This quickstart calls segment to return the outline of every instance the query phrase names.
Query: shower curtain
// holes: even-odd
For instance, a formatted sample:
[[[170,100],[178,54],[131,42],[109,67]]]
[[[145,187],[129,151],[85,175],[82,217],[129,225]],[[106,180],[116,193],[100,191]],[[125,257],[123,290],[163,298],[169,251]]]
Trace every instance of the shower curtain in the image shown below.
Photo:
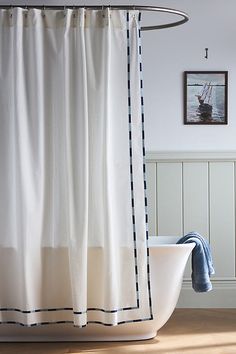
[[[137,11],[81,9],[50,10],[16,8],[0,10],[0,323],[33,326],[52,324],[70,324],[81,327],[91,323],[109,326],[152,319],[149,265],[149,252],[147,244],[147,204],[145,194],[144,133],[143,129],[144,121],[142,87],[142,74],[139,15]]]

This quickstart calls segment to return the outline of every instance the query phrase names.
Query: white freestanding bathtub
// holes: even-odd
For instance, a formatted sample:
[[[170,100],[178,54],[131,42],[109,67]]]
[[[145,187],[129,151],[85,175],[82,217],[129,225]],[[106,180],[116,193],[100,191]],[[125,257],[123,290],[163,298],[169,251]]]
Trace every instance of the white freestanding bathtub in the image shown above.
[[[0,325],[0,341],[107,341],[136,340],[149,339],[155,337],[157,332],[167,321],[171,315],[176,305],[180,293],[184,270],[189,256],[195,244],[176,245],[178,237],[167,236],[149,237],[151,277],[151,286],[154,320],[120,325],[113,327],[109,327],[91,324],[82,329],[67,325],[60,324],[28,328],[10,324],[8,325]]]

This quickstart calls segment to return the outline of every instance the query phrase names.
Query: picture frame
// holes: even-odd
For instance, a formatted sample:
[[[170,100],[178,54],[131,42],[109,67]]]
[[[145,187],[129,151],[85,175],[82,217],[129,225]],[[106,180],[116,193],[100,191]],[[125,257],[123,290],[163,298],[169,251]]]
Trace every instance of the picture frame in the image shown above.
[[[228,71],[184,71],[184,125],[223,125],[228,124]]]

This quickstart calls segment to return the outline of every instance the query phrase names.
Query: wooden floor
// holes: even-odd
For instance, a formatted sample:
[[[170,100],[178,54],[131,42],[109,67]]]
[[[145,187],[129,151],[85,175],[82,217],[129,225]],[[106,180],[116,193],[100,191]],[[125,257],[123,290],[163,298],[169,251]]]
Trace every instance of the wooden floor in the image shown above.
[[[58,354],[71,353],[75,354],[79,353],[90,354],[131,354],[135,353],[156,354],[236,354],[236,309],[177,309],[168,322],[159,332],[155,339],[145,341],[133,342],[119,342],[107,343],[103,342],[97,343],[0,343],[0,353],[5,354]]]

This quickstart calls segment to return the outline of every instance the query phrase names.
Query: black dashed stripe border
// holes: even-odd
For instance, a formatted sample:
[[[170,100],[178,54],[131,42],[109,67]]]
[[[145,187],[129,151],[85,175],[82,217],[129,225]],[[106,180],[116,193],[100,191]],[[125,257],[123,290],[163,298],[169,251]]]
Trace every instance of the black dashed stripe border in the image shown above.
[[[147,199],[147,193],[146,172],[145,151],[145,142],[144,109],[143,87],[142,63],[142,59],[141,34],[141,28],[140,24],[141,20],[141,12],[139,12],[138,21],[139,21],[138,36],[138,54],[139,60],[140,82],[140,89],[141,103],[140,101],[141,109],[142,131],[142,140],[143,162],[143,173],[144,193],[145,215],[146,229],[147,251],[147,269],[148,285],[149,301],[150,315],[150,319],[153,319],[152,302],[151,291],[150,270],[150,253],[148,243],[148,238],[149,234],[148,229],[148,220]]]
[[[106,323],[99,321],[86,321],[88,322],[84,325],[80,325],[82,326],[75,325],[73,321],[62,320],[60,321],[46,321],[29,324],[25,324],[21,322],[15,321],[0,321],[0,325],[19,325],[23,327],[29,327],[27,328],[35,327],[39,327],[45,325],[67,324],[73,324],[73,327],[80,328],[84,328],[89,324],[96,324],[110,327],[115,326],[111,323]],[[122,321],[118,322],[117,325],[120,325],[130,323],[136,323],[150,320],[150,318],[143,318],[145,319],[141,319]]]
[[[0,311],[14,311],[26,314],[41,312],[66,311],[72,311],[76,315],[81,315],[86,313],[89,311],[99,311],[107,313],[117,313],[115,312],[130,310],[139,308],[139,291],[138,278],[137,255],[136,239],[135,216],[134,202],[133,183],[132,149],[132,128],[131,105],[130,82],[130,42],[129,19],[129,13],[128,10],[126,14],[127,24],[127,62],[128,84],[128,108],[129,130],[129,141],[130,163],[131,191],[132,217],[133,226],[134,246],[135,269],[136,281],[137,307],[129,307],[112,310],[108,310],[96,308],[89,308],[85,311],[73,311],[73,309],[68,307],[62,308],[37,309],[33,310],[22,310],[15,308],[0,308]],[[141,49],[141,31],[140,29],[141,13],[140,11],[138,18],[139,23],[138,34],[139,67],[140,73],[141,110],[142,118],[142,131],[143,153],[143,171],[144,183],[145,205],[146,238],[148,242],[148,219],[147,208],[146,185],[145,151],[144,130],[144,103],[142,90],[143,88],[142,72]],[[141,322],[151,320],[153,319],[151,294],[150,277],[149,254],[149,248],[147,242],[147,265],[148,285],[149,297],[150,317],[141,319],[130,320],[117,322],[117,325],[131,323]],[[74,321],[53,321],[55,322],[47,321],[27,325],[16,321],[0,321],[0,324],[10,324],[19,325],[25,327],[33,327],[54,324],[74,324]],[[78,326],[74,325],[74,327],[84,328],[88,324],[98,324],[106,326],[113,326],[113,324],[99,321],[87,321],[86,325]]]
[[[128,88],[128,99],[129,121],[129,141],[130,171],[130,177],[131,181],[130,185],[131,191],[132,218],[133,232],[134,252],[135,268],[135,275],[136,301],[136,306],[132,306],[109,310],[97,308],[89,308],[84,311],[73,311],[73,309],[68,307],[62,308],[37,309],[31,310],[23,310],[15,308],[0,308],[0,312],[3,311],[13,311],[25,314],[44,312],[65,311],[72,311],[76,315],[81,315],[86,313],[90,311],[99,311],[105,313],[116,313],[122,311],[127,311],[137,309],[139,308],[139,291],[138,276],[137,255],[136,238],[135,217],[135,213],[133,185],[133,178],[132,155],[132,144],[131,121],[131,104],[130,81],[130,44],[129,39],[130,35],[129,30],[129,17],[127,13],[127,66],[128,84],[127,82]]]
[[[106,313],[115,313],[119,311],[133,310],[135,308],[131,307],[126,307],[113,310],[108,310],[97,308],[89,308],[85,311],[74,311],[74,309],[70,307],[66,307],[64,308],[53,308],[41,309],[27,310],[23,310],[16,308],[0,308],[0,312],[18,312],[23,314],[27,314],[44,312],[48,312],[67,311],[73,311],[73,314],[78,315],[86,314],[89,311],[100,311]]]
[[[126,15],[127,25],[127,73],[128,95],[128,116],[129,138],[129,149],[130,173],[131,195],[132,214],[133,232],[134,249],[135,271],[136,288],[137,302],[137,308],[139,308],[139,293],[138,274],[137,251],[136,235],[135,212],[135,202],[133,186],[133,160],[132,137],[132,124],[131,101],[131,94],[130,61],[130,32],[129,28],[130,24],[129,12],[128,11]]]

